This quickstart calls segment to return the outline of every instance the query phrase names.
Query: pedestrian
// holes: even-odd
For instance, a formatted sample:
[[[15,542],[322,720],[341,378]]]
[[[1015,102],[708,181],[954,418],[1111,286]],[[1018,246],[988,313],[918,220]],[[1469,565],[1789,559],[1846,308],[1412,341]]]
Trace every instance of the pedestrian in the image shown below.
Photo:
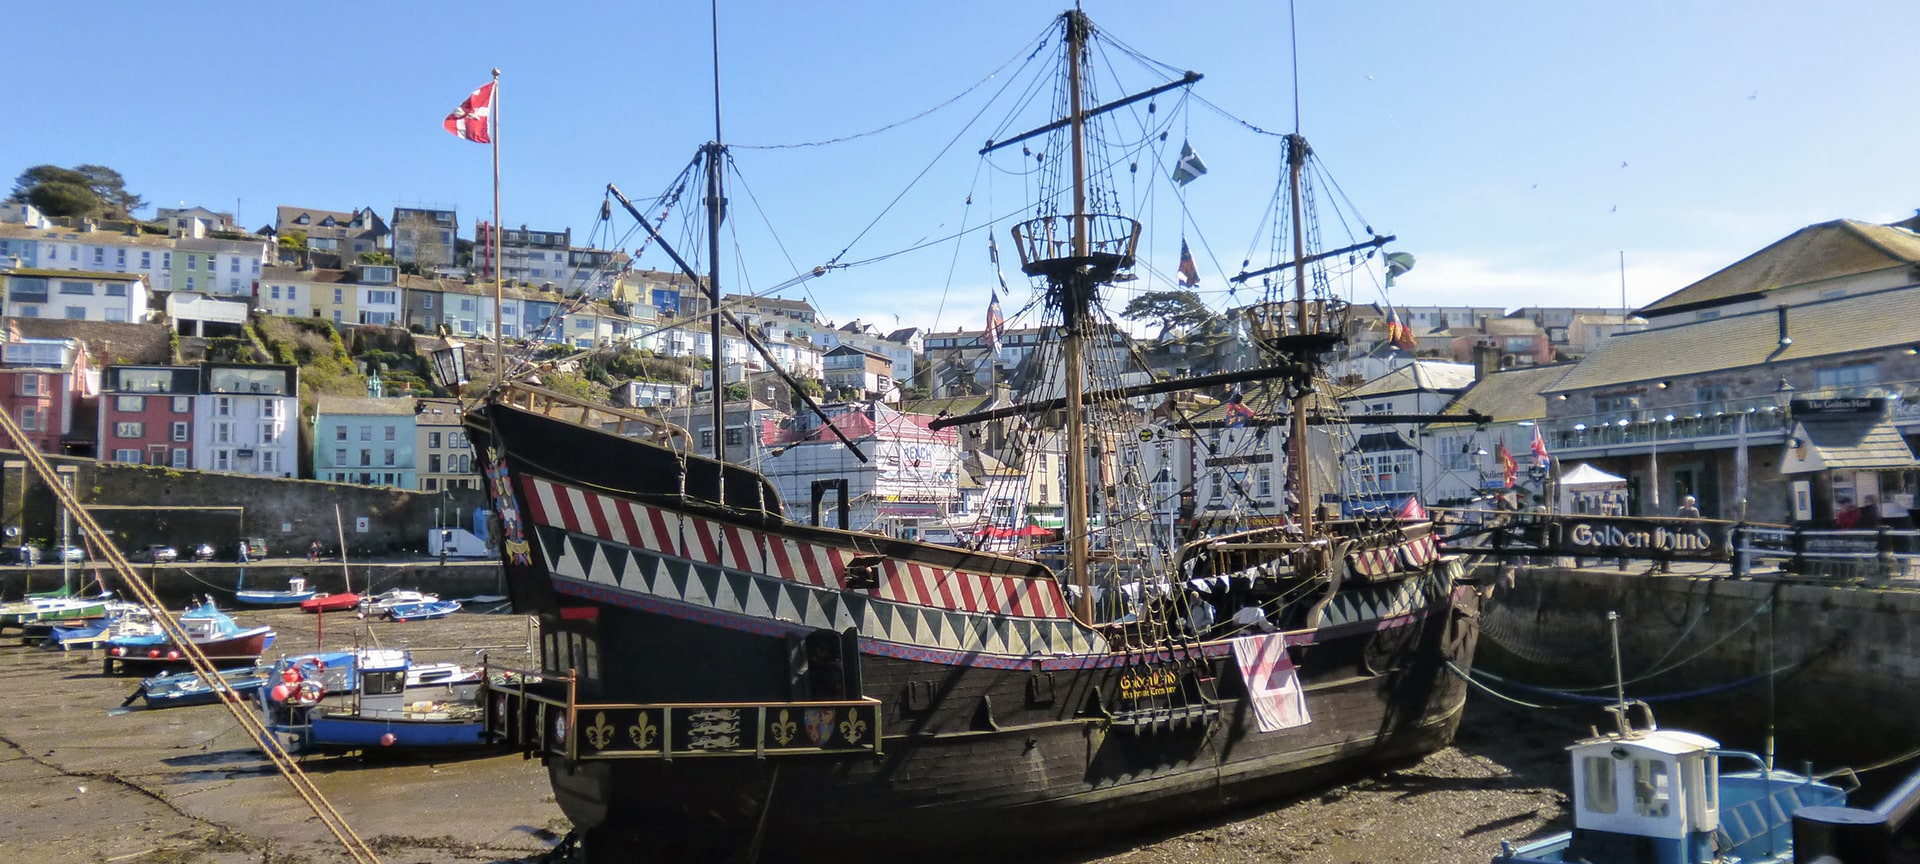
[[[1697,502],[1695,497],[1691,495],[1683,496],[1681,505],[1676,511],[1676,516],[1682,518],[1698,519],[1701,514],[1697,506]]]
[[[248,543],[243,539],[238,542],[237,555],[237,561],[240,563],[249,563]]]
[[[309,562],[317,562],[319,558],[321,550],[321,544],[316,540],[310,543],[308,553],[308,558]]]

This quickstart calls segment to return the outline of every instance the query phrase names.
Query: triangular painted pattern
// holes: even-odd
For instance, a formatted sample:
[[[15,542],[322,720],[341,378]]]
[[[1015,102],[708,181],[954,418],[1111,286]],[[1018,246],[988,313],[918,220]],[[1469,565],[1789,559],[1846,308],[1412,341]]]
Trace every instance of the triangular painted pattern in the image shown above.
[[[557,577],[599,584],[682,603],[839,632],[853,627],[869,638],[892,643],[924,646],[953,652],[1025,656],[1104,650],[1103,640],[1090,639],[1070,622],[1058,620],[1034,621],[944,610],[894,602],[656,555],[546,526],[536,526],[535,539],[550,571]]]

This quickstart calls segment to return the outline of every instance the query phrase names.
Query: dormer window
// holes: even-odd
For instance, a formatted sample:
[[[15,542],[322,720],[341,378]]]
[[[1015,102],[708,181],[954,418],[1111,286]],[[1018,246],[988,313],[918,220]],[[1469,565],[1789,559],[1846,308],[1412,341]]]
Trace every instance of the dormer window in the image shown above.
[[[303,213],[293,220],[295,224],[302,225],[307,225],[311,223],[310,217],[307,214]]]

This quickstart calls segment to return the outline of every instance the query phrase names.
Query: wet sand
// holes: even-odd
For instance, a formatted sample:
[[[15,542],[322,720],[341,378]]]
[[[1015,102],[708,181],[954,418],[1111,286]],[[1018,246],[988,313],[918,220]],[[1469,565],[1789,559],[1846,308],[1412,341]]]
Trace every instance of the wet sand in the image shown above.
[[[351,860],[283,778],[273,772],[227,711],[216,705],[114,713],[138,682],[137,676],[101,676],[98,655],[20,648],[8,630],[0,664],[0,844],[6,860],[43,864],[116,861],[137,864],[332,864]],[[1562,748],[1575,730],[1492,704],[1471,703],[1458,745],[1392,772],[1306,798],[1222,815],[1217,823],[1135,838],[1088,838],[1085,852],[1069,860],[1107,864],[1156,864],[1199,860],[1331,864],[1385,860],[1463,864],[1488,861],[1502,839],[1524,837],[1564,816]],[[301,764],[333,806],[388,864],[530,861],[553,847],[569,826],[553,801],[542,766],[512,754],[459,759],[308,757]],[[523,616],[460,614],[444,620],[398,624],[327,615],[325,645],[336,649],[358,638],[412,648],[420,661],[476,661],[483,647],[496,664],[525,665],[528,628]],[[270,654],[314,650],[316,618],[293,611],[235,613],[243,623],[272,623],[281,634]]]

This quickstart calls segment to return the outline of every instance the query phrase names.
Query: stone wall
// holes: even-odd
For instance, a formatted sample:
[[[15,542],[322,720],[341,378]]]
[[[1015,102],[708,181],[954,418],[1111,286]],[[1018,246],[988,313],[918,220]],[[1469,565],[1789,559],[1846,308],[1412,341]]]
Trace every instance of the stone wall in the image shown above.
[[[1611,697],[1613,678],[1607,611],[1620,613],[1621,650],[1628,695],[1652,701],[1662,725],[1694,729],[1718,738],[1727,748],[1762,751],[1768,726],[1775,726],[1784,767],[1806,758],[1825,768],[1871,764],[1920,747],[1920,649],[1920,590],[1876,588],[1586,570],[1523,570],[1512,585],[1498,589],[1484,611],[1477,669],[1521,683]],[[1598,704],[1564,710],[1585,725],[1612,725]],[[1527,702],[1567,702],[1490,682]],[[1679,693],[1687,698],[1655,701]]]
[[[471,512],[485,506],[484,494],[476,489],[433,493],[307,480],[280,479],[49,457],[50,462],[75,468],[75,490],[83,505],[104,505],[95,518],[113,532],[112,542],[129,552],[151,543],[171,544],[183,552],[200,543],[228,544],[243,536],[264,538],[272,556],[304,556],[310,542],[318,540],[329,553],[339,548],[334,511],[337,504],[350,558],[425,553],[428,533],[437,523],[471,528]],[[17,455],[0,451],[0,526],[19,527],[24,538],[57,544],[60,530],[55,498]]]

